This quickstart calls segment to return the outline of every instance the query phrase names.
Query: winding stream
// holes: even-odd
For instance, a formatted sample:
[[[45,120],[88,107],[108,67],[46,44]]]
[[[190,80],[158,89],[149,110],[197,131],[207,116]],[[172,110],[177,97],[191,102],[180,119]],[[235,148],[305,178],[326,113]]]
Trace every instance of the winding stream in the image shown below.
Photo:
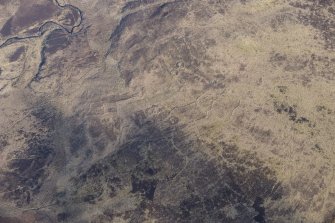
[[[72,12],[72,19],[74,24],[72,26],[66,27],[66,25],[62,24],[51,19],[46,21],[38,27],[37,31],[31,35],[16,35],[9,38],[4,41],[0,44],[0,49],[4,48],[8,46],[28,39],[32,39],[39,38],[43,36],[47,33],[51,34],[55,33],[59,30],[63,33],[65,38],[58,38],[50,42],[56,45],[53,47],[57,49],[57,45],[61,44],[66,46],[66,42],[64,43],[60,42],[66,40],[67,36],[79,33],[82,31],[82,28],[77,31],[75,30],[82,25],[83,21],[83,12],[77,7],[70,4],[62,4],[57,0],[55,0],[54,3],[56,6],[62,9],[70,9]],[[31,84],[33,81],[37,81],[41,79],[39,75],[43,67],[46,62],[46,53],[47,49],[45,46],[47,40],[47,36],[43,40],[44,42],[40,51],[40,60],[37,71],[33,76],[26,86],[31,89]],[[75,13],[77,17],[74,16]]]

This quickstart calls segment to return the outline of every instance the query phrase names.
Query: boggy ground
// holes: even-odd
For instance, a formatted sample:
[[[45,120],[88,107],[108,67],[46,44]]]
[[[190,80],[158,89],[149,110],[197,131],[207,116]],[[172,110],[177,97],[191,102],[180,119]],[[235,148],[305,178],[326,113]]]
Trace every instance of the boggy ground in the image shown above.
[[[62,0],[16,1],[0,0],[0,155],[0,223],[32,223],[69,222],[73,223],[138,222],[260,222],[283,222],[335,223],[334,137],[335,107],[335,2],[328,0],[240,0],[197,1],[183,0],[165,1],[77,0]]]

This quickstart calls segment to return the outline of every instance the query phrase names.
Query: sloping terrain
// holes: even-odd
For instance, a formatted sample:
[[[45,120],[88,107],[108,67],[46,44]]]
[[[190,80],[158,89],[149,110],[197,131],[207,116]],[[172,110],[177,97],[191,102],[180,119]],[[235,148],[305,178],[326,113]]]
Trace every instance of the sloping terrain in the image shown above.
[[[335,223],[335,1],[328,0],[130,0],[0,0],[0,223],[44,223],[69,222],[73,223],[142,222],[172,223],[176,222],[283,223],[289,222],[320,223]]]

